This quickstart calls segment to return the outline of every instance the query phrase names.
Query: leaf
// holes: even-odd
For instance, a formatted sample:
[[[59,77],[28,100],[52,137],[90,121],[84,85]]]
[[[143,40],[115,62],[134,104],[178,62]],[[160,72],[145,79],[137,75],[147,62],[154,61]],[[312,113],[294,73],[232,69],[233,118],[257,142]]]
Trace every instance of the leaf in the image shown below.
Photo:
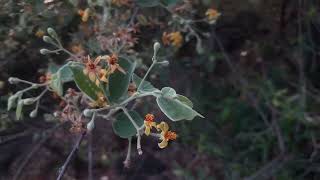
[[[126,74],[124,74],[121,72],[117,70],[116,71],[116,72],[110,75],[109,79],[108,88],[108,92],[110,93],[108,98],[110,101],[111,102],[116,102],[124,95],[126,95],[130,81],[136,65],[136,63],[132,63],[125,59],[121,58],[119,58],[119,65],[125,70]]]
[[[7,107],[7,111],[8,111],[14,106],[15,106],[18,96],[17,95],[13,95],[8,98]]]
[[[113,129],[116,134],[122,138],[128,138],[133,136],[137,134],[137,132],[135,128],[128,117],[127,117],[125,113],[122,112],[116,116],[116,120],[113,123]],[[144,121],[142,117],[135,111],[129,111],[129,113],[138,126],[140,127],[142,126]]]
[[[179,121],[184,119],[188,120],[192,120],[194,117],[199,116],[202,118],[204,118],[203,116],[194,110],[189,106],[182,102],[176,99],[167,98],[163,96],[159,96],[156,100],[158,105],[163,113],[170,119],[173,121]]]
[[[60,96],[64,95],[63,94],[63,88],[61,78],[59,73],[56,73],[52,75],[51,78],[50,88]]]
[[[136,0],[136,2],[139,6],[144,7],[154,7],[160,5],[160,0]]]
[[[165,5],[165,6],[169,6],[177,4],[180,0],[161,0],[161,3]]]
[[[70,66],[63,66],[62,68],[57,65],[53,63],[50,63],[48,67],[48,71],[51,75],[52,73],[50,86],[52,89],[52,90],[56,92],[59,96],[63,96],[63,83],[66,82],[73,80],[73,76],[72,72],[69,67]]]
[[[145,92],[150,92],[159,91],[158,89],[154,87],[151,83],[145,80],[140,88],[140,91]],[[140,84],[142,79],[138,76],[135,74],[133,74],[132,79],[132,81],[136,84],[137,88]]]
[[[21,97],[20,95],[18,102],[18,104],[16,110],[16,119],[19,120],[21,119],[22,115],[23,104],[24,104],[22,100],[21,101]]]
[[[177,96],[176,92],[173,88],[167,87],[165,87],[161,89],[162,95],[167,98],[175,98]]]
[[[193,108],[193,104],[191,100],[190,100],[186,97],[182,95],[180,95],[178,94],[176,98],[178,100],[182,103],[183,103],[191,108]]]
[[[97,98],[97,94],[100,92],[102,92],[102,88],[101,90],[95,83],[90,80],[88,76],[86,76],[83,72],[83,67],[79,66],[69,66],[73,74],[75,83],[76,83],[79,89],[83,92],[89,97],[93,100],[96,100]]]

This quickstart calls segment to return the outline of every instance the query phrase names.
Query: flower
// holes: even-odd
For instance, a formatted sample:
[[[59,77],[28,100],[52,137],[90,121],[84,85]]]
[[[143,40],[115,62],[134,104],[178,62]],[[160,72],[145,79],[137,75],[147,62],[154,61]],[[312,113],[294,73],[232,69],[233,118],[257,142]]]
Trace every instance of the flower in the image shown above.
[[[101,67],[98,65],[101,59],[101,56],[98,56],[93,62],[90,58],[90,56],[87,57],[87,62],[85,64],[86,67],[83,69],[83,73],[88,76],[91,81],[95,82],[96,80],[96,76],[100,73]]]
[[[208,9],[205,14],[206,14],[207,17],[209,21],[211,21],[213,23],[216,21],[221,14],[222,13],[219,13],[216,9],[210,8],[212,9]]]
[[[99,107],[97,108],[106,107],[108,106],[107,100],[105,96],[102,92],[98,92],[97,95],[97,100],[93,102],[89,103],[89,106],[96,108]]]
[[[155,127],[159,130],[161,130],[160,136],[160,140],[163,140],[157,145],[161,148],[165,148],[168,144],[168,141],[171,140],[175,140],[177,138],[177,134],[175,132],[171,131],[169,131],[169,127],[167,123],[162,121],[162,122]]]
[[[123,73],[124,74],[126,74],[125,70],[118,64],[118,56],[115,54],[110,55],[112,56],[104,56],[101,58],[105,58],[107,61],[110,74],[114,73],[117,70]]]
[[[44,36],[45,32],[43,30],[39,29],[38,29],[35,34],[35,36],[39,37],[37,38],[42,38]]]
[[[86,10],[80,10],[82,9],[78,10],[78,14],[81,16],[81,20],[84,22],[87,22],[89,18],[90,13],[90,9],[88,8],[84,9]]]
[[[183,42],[183,38],[180,32],[172,32],[174,33],[170,33],[169,35],[172,45],[176,47],[180,47],[181,46]]]
[[[95,82],[98,87],[100,85],[100,81],[107,83],[108,83],[108,81],[109,71],[105,69],[101,69],[99,73],[98,74],[98,79],[96,79],[96,82]]]
[[[168,45],[171,44],[176,47],[180,47],[182,45],[183,41],[183,37],[181,33],[182,32],[176,31],[178,32],[174,32],[170,33],[164,32],[162,36],[162,41],[164,45]]]
[[[152,114],[147,114],[145,117],[144,123],[145,127],[145,133],[148,137],[150,134],[150,130],[151,132],[152,127],[156,127],[156,123],[154,121],[154,115]]]

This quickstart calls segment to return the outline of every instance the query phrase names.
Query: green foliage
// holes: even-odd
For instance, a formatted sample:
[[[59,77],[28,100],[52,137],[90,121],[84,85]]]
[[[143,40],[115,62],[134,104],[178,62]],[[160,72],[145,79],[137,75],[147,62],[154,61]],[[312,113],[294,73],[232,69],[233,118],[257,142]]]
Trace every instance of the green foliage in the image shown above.
[[[122,112],[115,117],[116,119],[113,123],[113,129],[116,134],[122,138],[129,138],[136,135],[137,133],[136,129],[130,120],[126,115],[126,114]],[[129,113],[132,118],[136,123],[139,127],[143,125],[143,118],[135,111],[129,111]]]
[[[90,80],[88,76],[86,76],[83,72],[83,67],[78,65],[71,65],[70,68],[73,74],[75,83],[76,83],[79,89],[83,92],[89,97],[93,100],[96,100],[97,98],[97,94],[102,92],[102,88],[101,90],[95,83]]]
[[[119,65],[125,70],[126,74],[121,73],[123,72],[117,71],[113,74],[110,75],[108,87],[109,97],[108,97],[111,103],[112,102],[113,103],[119,101],[127,92],[130,81],[132,77],[133,72],[135,68],[136,64],[135,62],[129,62],[129,60],[121,58],[119,58]]]

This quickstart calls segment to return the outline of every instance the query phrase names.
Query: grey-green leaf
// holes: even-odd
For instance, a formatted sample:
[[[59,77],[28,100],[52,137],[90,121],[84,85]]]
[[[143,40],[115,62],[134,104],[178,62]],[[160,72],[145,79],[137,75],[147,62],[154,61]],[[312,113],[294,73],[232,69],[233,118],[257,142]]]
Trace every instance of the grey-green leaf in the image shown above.
[[[161,89],[162,94],[164,97],[171,98],[175,98],[177,96],[176,92],[173,88],[167,87],[165,87]]]
[[[135,128],[128,117],[122,112],[116,116],[116,120],[113,123],[113,129],[116,134],[122,138],[128,138],[136,135],[137,133],[136,129]],[[135,111],[129,111],[130,116],[131,116],[138,126],[141,127],[143,124],[143,118]]]
[[[121,58],[119,58],[119,65],[125,70],[126,74],[124,74],[121,72],[117,70],[116,71],[115,73],[111,74],[109,78],[108,89],[109,95],[108,100],[109,98],[110,102],[117,102],[122,96],[126,95],[130,81],[136,65],[136,63],[129,62],[128,60]]]
[[[69,66],[73,74],[74,80],[80,90],[83,92],[89,97],[93,100],[95,100],[97,99],[97,95],[99,92],[103,92],[95,83],[90,80],[88,76],[86,76],[83,72],[83,67],[81,66]]]
[[[176,98],[176,99],[190,107],[193,108],[193,104],[191,100],[190,100],[186,97],[182,95],[180,95],[178,94]]]
[[[136,2],[139,6],[144,7],[154,7],[160,5],[160,0],[136,0]]]
[[[203,116],[194,110],[189,106],[182,102],[176,99],[173,99],[162,96],[158,96],[156,100],[158,105],[163,113],[170,119],[173,121],[178,121],[186,119],[187,120],[191,120],[198,116],[202,118],[204,118]]]
[[[56,74],[52,74],[51,79],[50,88],[60,96],[64,95],[63,94],[63,88],[61,78],[59,73],[54,73]]]
[[[150,92],[159,91],[158,89],[154,87],[151,83],[145,80],[141,86],[140,89],[141,92]],[[135,83],[137,87],[139,86],[142,80],[140,77],[135,74],[133,74],[132,79],[134,83]]]
[[[23,104],[24,104],[22,100],[19,100],[18,103],[16,110],[16,119],[19,120],[21,119],[22,115]]]

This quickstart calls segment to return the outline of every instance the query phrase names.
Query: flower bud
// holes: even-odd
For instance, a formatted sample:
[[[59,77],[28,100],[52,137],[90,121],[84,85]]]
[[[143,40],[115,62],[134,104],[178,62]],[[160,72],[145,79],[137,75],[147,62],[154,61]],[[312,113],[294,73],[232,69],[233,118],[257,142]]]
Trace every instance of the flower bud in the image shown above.
[[[57,34],[53,28],[49,27],[47,30],[48,34],[52,37],[56,39],[57,39],[58,35],[57,37]]]
[[[84,116],[87,117],[91,117],[93,113],[90,109],[85,109],[83,112]]]
[[[17,84],[19,81],[19,79],[14,77],[10,77],[8,80],[9,83],[12,84]]]
[[[37,109],[34,109],[34,110],[30,112],[29,117],[31,118],[35,118],[36,117],[38,112]]]
[[[47,49],[40,49],[40,53],[44,55],[51,53],[51,51]]]
[[[91,132],[94,128],[95,127],[94,123],[94,119],[93,119],[87,124],[87,128],[88,132]]]
[[[34,103],[35,102],[35,98],[26,98],[28,99],[24,99],[23,102],[24,105],[30,105]]]
[[[12,108],[16,101],[18,97],[17,95],[13,95],[9,97],[8,100],[7,109],[8,111]]]
[[[159,42],[155,42],[153,47],[154,49],[154,55],[155,57],[157,53],[161,46]]]
[[[51,44],[56,44],[52,41],[54,40],[48,36],[43,36],[43,41],[44,41]]]
[[[53,113],[53,116],[57,118],[61,116],[61,113],[57,111]]]

